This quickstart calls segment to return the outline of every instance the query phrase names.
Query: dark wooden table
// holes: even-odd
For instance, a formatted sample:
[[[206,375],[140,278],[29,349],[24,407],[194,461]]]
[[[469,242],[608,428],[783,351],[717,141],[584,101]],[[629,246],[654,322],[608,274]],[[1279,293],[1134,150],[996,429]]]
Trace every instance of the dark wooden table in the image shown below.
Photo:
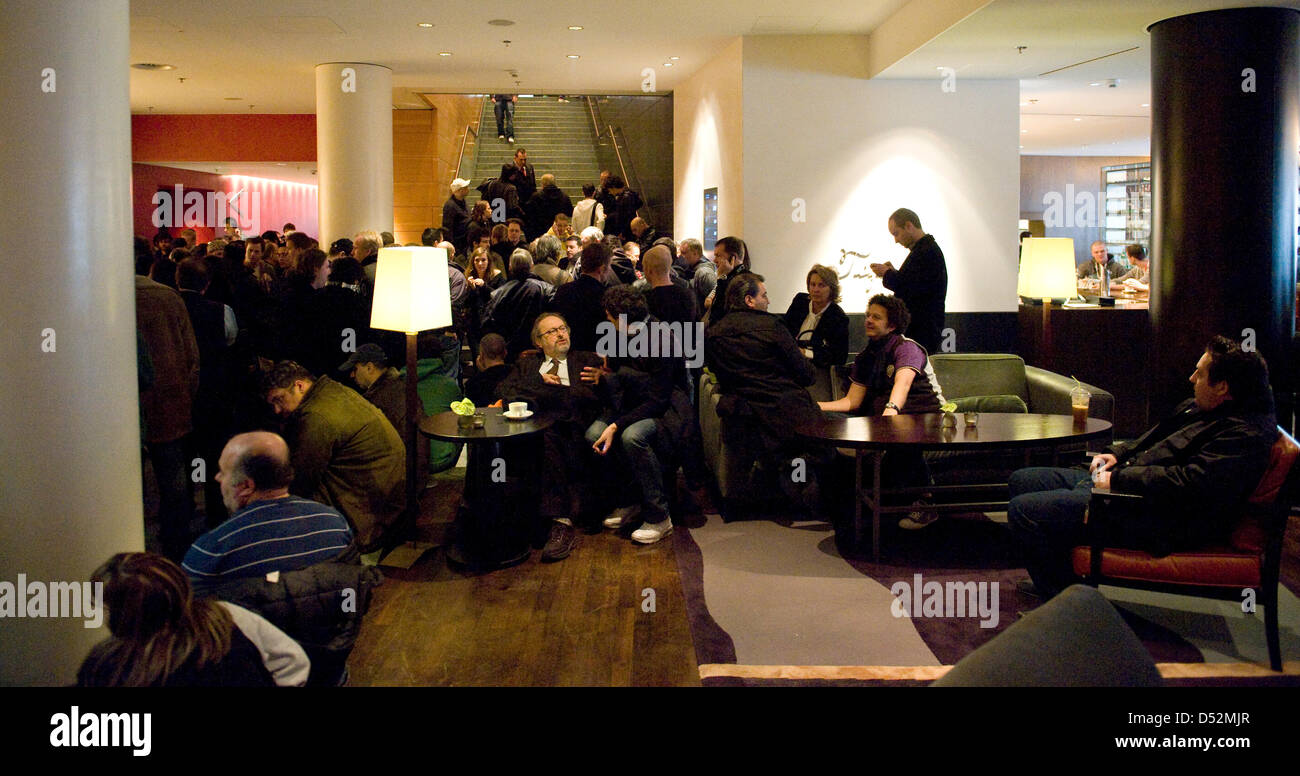
[[[464,565],[476,568],[504,568],[528,559],[533,525],[528,516],[536,509],[536,483],[530,481],[537,467],[518,464],[508,473],[505,465],[509,455],[518,463],[521,455],[539,459],[542,454],[540,433],[553,424],[553,419],[537,413],[525,420],[511,420],[504,417],[501,408],[482,409],[485,423],[481,428],[462,428],[455,413],[448,411],[424,418],[418,425],[422,434],[439,440],[466,443],[468,460],[464,497],[467,514],[458,514],[457,544],[448,549],[448,557]]]
[[[962,493],[987,490],[991,484],[881,489],[881,456],[890,449],[935,450],[1026,450],[1049,448],[1055,451],[1063,445],[1110,438],[1112,426],[1108,421],[1089,418],[1084,428],[1076,428],[1070,415],[980,413],[976,427],[964,426],[962,413],[955,413],[956,428],[942,428],[942,413],[892,415],[843,417],[828,415],[818,422],[799,428],[798,433],[806,439],[855,450],[855,499],[853,547],[860,546],[864,527],[862,508],[864,501],[872,508],[872,545],[874,561],[879,562],[881,514],[914,512],[915,506],[883,507],[881,496],[927,492]],[[938,504],[925,511],[945,512],[1004,509],[1006,500]],[[863,458],[871,456],[872,476],[869,491],[864,491]]]

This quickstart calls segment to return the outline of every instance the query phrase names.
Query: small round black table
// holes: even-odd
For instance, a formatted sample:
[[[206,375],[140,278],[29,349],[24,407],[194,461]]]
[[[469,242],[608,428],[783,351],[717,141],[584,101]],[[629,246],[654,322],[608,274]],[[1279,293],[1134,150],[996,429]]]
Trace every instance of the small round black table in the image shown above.
[[[553,424],[553,418],[536,414],[526,420],[512,420],[504,417],[501,408],[482,409],[485,424],[481,427],[470,428],[459,426],[459,416],[449,411],[423,418],[419,426],[421,434],[443,441],[465,443],[468,457],[464,496],[465,509],[457,514],[457,543],[448,549],[448,558],[470,568],[502,568],[521,563],[529,557],[532,525],[529,515],[536,512],[537,483],[532,482],[536,466],[520,465],[523,460],[539,460],[542,454],[541,432]],[[508,469],[507,458],[516,461],[512,471]]]

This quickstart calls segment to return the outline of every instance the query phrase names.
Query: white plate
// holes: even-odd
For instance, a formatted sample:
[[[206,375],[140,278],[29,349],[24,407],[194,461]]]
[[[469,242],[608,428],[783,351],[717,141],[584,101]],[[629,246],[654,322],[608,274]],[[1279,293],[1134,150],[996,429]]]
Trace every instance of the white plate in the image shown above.
[[[513,414],[508,411],[502,413],[503,417],[513,420],[523,420],[532,416],[534,412],[530,410],[526,410],[520,415]]]

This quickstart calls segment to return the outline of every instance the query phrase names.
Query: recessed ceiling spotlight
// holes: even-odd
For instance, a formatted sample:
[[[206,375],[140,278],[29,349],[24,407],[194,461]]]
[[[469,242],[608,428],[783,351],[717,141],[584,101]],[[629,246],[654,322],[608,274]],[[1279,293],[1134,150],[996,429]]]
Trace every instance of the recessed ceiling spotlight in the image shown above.
[[[1082,120],[1082,118],[1081,117],[1077,117],[1073,119],[1076,122],[1081,122]]]
[[[1145,104],[1141,104],[1140,107],[1146,108],[1150,107],[1150,104],[1148,103],[1143,103]]]
[[[574,54],[569,54],[565,57],[571,60],[576,60],[580,58],[580,55]]]
[[[661,66],[666,67],[672,67],[674,63],[670,62],[666,62]]]
[[[150,71],[166,71],[176,69],[175,65],[155,63],[134,63],[130,66],[133,68]]]
[[[430,28],[434,27],[434,23],[425,22],[421,22],[416,25],[421,28]]]
[[[1023,129],[1019,131],[1022,134],[1027,134],[1028,132],[1028,130]]]
[[[680,57],[678,56],[671,56],[668,58],[672,61],[676,61],[680,59]]]
[[[942,66],[936,66],[936,69],[940,71],[942,71],[946,69],[948,69]]]
[[[1026,107],[1030,104],[1027,102],[1023,102],[1019,103],[1020,107]]]
[[[1097,87],[1101,86],[1101,82],[1092,82],[1088,85],[1091,87]]]
[[[569,31],[580,31],[584,29],[584,27],[579,25],[571,25],[567,27]]]
[[[452,52],[447,51],[443,51],[438,53],[438,55],[444,57],[448,57],[452,55]]]
[[[492,26],[499,26],[501,27],[512,26],[516,23],[514,21],[506,19],[494,19],[488,21],[488,24]]]

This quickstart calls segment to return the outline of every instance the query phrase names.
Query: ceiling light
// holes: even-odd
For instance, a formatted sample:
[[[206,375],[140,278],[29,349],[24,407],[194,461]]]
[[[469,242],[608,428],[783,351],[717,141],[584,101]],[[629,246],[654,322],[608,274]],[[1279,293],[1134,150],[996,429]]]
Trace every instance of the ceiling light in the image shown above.
[[[668,58],[672,61],[676,61],[680,59],[680,57],[678,56],[671,56]]]
[[[492,19],[494,20],[489,20],[488,24],[492,26],[499,26],[503,27],[508,26],[512,26],[516,23],[514,21],[506,19]]]
[[[1088,86],[1094,87],[1098,87],[1101,85],[1100,82],[1091,82]]]
[[[1028,130],[1023,129],[1019,131],[1022,134],[1027,134],[1028,132]]]
[[[1146,108],[1150,107],[1150,104],[1149,103],[1145,103],[1140,106],[1141,107]]]
[[[1023,102],[1019,103],[1020,107],[1026,107],[1030,104],[1027,102]]]
[[[576,60],[580,58],[580,55],[574,54],[570,54],[566,55],[567,58],[572,60]]]
[[[666,62],[661,66],[666,67],[672,67],[674,63],[670,62]]]
[[[155,63],[133,63],[130,67],[137,69],[152,71],[164,71],[176,69],[175,65]]]
[[[568,30],[573,31],[580,31],[584,29],[584,27],[579,25],[572,25],[568,26]]]
[[[421,22],[416,25],[421,28],[431,28],[435,25],[433,23]]]
[[[1077,117],[1073,119],[1076,122],[1081,122],[1083,118]]]
[[[447,51],[443,51],[438,53],[438,55],[443,57],[447,57],[452,55],[452,52]]]

